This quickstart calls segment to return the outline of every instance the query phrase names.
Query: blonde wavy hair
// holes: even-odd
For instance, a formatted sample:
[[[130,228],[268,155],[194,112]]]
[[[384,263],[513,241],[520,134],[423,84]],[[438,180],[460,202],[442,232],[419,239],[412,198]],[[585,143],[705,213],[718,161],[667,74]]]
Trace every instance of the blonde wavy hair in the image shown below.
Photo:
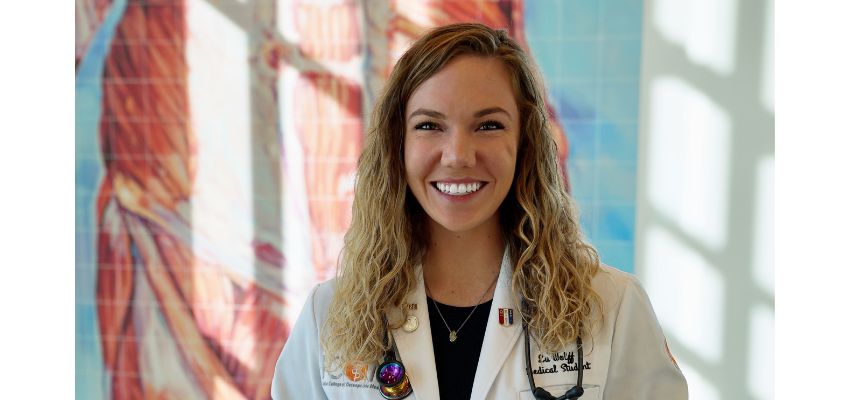
[[[426,244],[425,213],[408,188],[404,172],[403,148],[406,104],[415,90],[456,56],[463,55],[495,57],[503,61],[511,76],[513,89],[521,117],[521,131],[513,186],[499,210],[500,223],[513,267],[511,284],[515,298],[525,300],[526,310],[523,316],[535,341],[548,351],[556,351],[573,342],[582,330],[592,326],[601,314],[592,312],[600,305],[599,295],[592,289],[591,280],[600,267],[596,250],[583,240],[576,211],[558,164],[556,144],[552,136],[540,77],[535,66],[520,46],[505,33],[480,24],[463,23],[438,27],[414,42],[396,64],[373,111],[363,151],[358,162],[351,226],[345,236],[335,291],[321,337],[326,369],[333,370],[348,361],[380,362],[388,347],[386,328],[396,329],[404,322],[404,317],[384,322],[390,310],[400,306],[417,285],[416,267],[423,260]]]

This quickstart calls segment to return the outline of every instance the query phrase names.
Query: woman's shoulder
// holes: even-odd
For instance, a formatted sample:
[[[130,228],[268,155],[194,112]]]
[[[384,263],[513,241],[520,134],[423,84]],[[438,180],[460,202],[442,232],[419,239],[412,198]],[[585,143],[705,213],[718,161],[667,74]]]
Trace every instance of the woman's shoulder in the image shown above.
[[[639,284],[635,275],[621,270],[615,267],[600,263],[600,267],[593,279],[592,284],[594,288],[598,292],[605,292],[609,294],[621,294],[631,285]]]
[[[309,304],[305,304],[304,310],[308,305],[314,314],[314,317],[317,322],[322,322],[326,319],[331,302],[337,287],[337,278],[333,278],[326,281],[316,284],[311,294],[307,300]]]
[[[639,293],[644,291],[638,279],[635,275],[605,264],[600,264],[600,267],[592,282],[593,288],[602,299],[606,313],[619,308],[624,298],[637,290]]]
[[[336,290],[337,284],[337,278],[335,277],[325,281],[317,283],[314,288],[313,292],[313,296],[316,301],[330,301],[334,294]]]

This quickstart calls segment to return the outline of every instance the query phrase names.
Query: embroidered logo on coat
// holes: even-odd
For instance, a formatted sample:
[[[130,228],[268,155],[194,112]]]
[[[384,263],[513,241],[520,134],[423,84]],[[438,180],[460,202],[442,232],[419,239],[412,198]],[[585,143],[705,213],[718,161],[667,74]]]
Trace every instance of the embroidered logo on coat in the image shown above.
[[[680,368],[675,358],[672,354],[667,343],[666,338],[665,341],[665,347],[667,354],[674,365],[677,369],[681,369]]]
[[[342,368],[331,372],[322,371],[322,377],[321,386],[328,388],[343,388],[346,390],[352,389],[377,390],[381,388],[375,382],[374,372],[376,366],[363,362],[354,361],[345,363]]]
[[[356,362],[347,362],[344,368],[344,372],[349,381],[355,382],[363,380],[368,377],[368,372],[369,366],[367,363],[355,361]]]

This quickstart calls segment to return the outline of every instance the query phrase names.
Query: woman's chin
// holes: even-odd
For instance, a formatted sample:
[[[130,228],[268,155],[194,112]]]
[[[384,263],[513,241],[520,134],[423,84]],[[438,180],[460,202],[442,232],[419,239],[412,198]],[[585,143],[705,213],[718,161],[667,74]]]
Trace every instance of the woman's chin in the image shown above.
[[[431,217],[431,222],[434,228],[437,228],[455,234],[461,234],[470,233],[481,229],[498,228],[498,223],[495,215],[487,218],[475,217],[467,217],[465,218],[456,216],[448,217],[441,216],[435,219],[436,218]]]

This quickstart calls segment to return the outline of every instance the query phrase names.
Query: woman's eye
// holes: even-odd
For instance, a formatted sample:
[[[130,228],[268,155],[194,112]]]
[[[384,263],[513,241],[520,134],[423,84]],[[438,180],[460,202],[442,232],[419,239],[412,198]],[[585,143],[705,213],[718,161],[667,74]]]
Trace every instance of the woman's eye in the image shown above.
[[[488,121],[481,124],[479,129],[482,130],[495,130],[504,129],[504,125],[499,122],[495,121]]]
[[[430,122],[421,122],[423,123],[416,124],[414,128],[417,130],[435,130],[440,128],[434,123]]]

